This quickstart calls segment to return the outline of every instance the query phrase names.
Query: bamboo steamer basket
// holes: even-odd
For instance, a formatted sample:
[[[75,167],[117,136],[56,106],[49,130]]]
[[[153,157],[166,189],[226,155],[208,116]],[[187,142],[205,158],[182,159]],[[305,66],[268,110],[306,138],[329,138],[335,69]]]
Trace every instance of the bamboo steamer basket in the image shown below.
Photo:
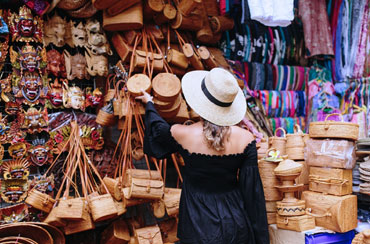
[[[325,121],[319,122],[311,122],[309,126],[309,134],[311,138],[340,138],[350,140],[357,140],[359,133],[359,125],[355,123],[343,122],[343,116],[338,113],[334,113],[326,116]],[[333,121],[329,121],[328,118],[334,115],[337,115],[341,117],[341,122]]]
[[[181,83],[179,79],[176,75],[169,73],[160,73],[154,77],[152,81],[152,82],[153,95],[159,100],[165,102],[171,102],[176,100],[181,91]]]
[[[305,146],[303,138],[304,136],[304,134],[298,124],[295,124],[294,127],[294,133],[292,134],[287,134],[286,137],[286,148],[302,148]]]
[[[147,75],[143,74],[135,74],[127,80],[127,88],[128,90],[134,97],[142,95],[142,90],[146,91],[146,92],[150,93],[151,87],[151,83],[150,79]]]
[[[280,127],[276,129],[275,132],[274,136],[269,138],[270,147],[273,148],[274,148],[280,152],[280,155],[285,155],[286,153],[286,131],[282,128]],[[283,133],[283,137],[278,137],[277,135],[277,131],[282,131]]]

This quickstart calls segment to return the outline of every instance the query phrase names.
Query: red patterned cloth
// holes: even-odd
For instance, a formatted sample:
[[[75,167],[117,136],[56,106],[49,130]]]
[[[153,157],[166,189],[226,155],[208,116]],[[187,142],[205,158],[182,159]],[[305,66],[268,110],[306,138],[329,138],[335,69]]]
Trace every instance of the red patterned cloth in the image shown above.
[[[318,55],[334,55],[331,30],[329,23],[328,16],[326,10],[326,1],[318,0],[306,0],[302,1],[299,1],[299,14],[303,22],[304,36],[306,48],[306,57],[310,57]]]

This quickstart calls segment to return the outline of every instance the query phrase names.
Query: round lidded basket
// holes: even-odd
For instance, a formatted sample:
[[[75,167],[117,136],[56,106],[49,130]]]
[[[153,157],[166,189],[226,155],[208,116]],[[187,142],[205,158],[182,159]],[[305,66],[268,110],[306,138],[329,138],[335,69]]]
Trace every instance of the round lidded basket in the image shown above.
[[[311,138],[340,138],[350,140],[357,140],[359,135],[359,125],[355,123],[345,122],[344,123],[342,114],[337,113],[333,113],[326,116],[325,121],[315,122],[311,122],[309,126],[309,134]],[[336,115],[341,118],[341,122],[327,120],[332,116]]]
[[[179,96],[178,97],[170,109],[164,110],[160,110],[158,111],[160,115],[164,118],[172,118],[176,116],[180,109],[181,105],[182,98],[183,97]]]
[[[298,200],[295,202],[290,202],[278,201],[276,202],[277,212],[280,216],[300,216],[305,214],[305,201],[303,200]]]
[[[303,165],[299,163],[289,159],[287,159],[287,156],[284,156],[284,159],[274,170],[275,175],[287,175],[300,174],[303,168]]]
[[[273,148],[274,148],[279,151],[280,151],[280,155],[285,155],[286,153],[286,131],[281,127],[280,127],[276,129],[275,132],[274,136],[269,138],[270,147]],[[278,137],[277,134],[278,131],[280,131],[284,134],[283,135],[282,137]]]
[[[169,73],[160,73],[154,77],[152,81],[153,94],[159,101],[166,102],[171,102],[176,100],[181,91],[181,84],[180,80],[176,75]]]
[[[135,74],[127,80],[127,88],[128,90],[134,97],[142,95],[142,90],[146,91],[146,92],[150,93],[151,87],[151,83],[150,79],[147,75],[143,74]]]

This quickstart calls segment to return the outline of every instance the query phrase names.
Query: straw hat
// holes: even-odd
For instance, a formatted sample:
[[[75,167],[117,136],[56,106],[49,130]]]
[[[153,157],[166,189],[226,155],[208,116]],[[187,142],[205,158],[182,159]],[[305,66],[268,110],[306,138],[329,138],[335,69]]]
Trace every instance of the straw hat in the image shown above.
[[[246,101],[243,93],[233,75],[224,69],[220,68],[215,68],[210,71],[192,71],[185,74],[182,79],[182,90],[186,101],[193,110],[203,118],[217,125],[224,126],[228,126],[237,124],[244,118],[246,111]]]

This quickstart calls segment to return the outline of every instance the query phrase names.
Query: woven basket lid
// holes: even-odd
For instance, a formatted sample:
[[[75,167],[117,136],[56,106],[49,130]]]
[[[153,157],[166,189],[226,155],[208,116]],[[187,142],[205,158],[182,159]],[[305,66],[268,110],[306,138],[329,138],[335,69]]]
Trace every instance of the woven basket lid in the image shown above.
[[[127,88],[131,95],[138,96],[142,95],[142,93],[141,91],[143,90],[149,93],[151,88],[151,82],[148,76],[144,74],[135,74],[127,80]]]
[[[277,174],[281,175],[286,174],[297,174],[301,172],[303,167],[303,165],[299,163],[292,160],[288,159],[284,156],[284,160],[274,169],[274,173]]]
[[[167,102],[176,100],[176,99],[178,95],[181,91],[181,84],[180,80],[176,75],[169,73],[160,73],[154,77],[152,81],[153,95],[159,100]]]

